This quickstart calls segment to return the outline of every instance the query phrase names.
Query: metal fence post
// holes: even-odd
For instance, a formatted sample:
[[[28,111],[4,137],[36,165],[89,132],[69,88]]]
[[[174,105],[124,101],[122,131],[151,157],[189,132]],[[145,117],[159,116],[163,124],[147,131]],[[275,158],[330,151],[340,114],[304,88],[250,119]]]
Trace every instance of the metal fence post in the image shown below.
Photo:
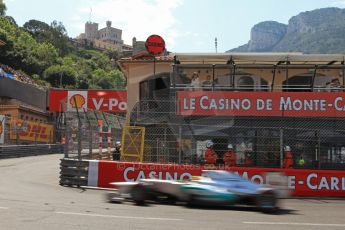
[[[317,139],[317,143],[315,147],[315,160],[317,164],[315,166],[319,169],[321,168],[320,149],[320,130],[316,130],[315,133],[315,138]]]
[[[320,130],[318,130],[318,148],[319,152],[318,150],[319,154],[319,169],[321,169],[321,145],[320,134]]]
[[[79,114],[79,110],[77,106],[76,96],[75,98],[74,96],[74,104],[76,109],[78,120],[78,125],[77,123],[78,129],[77,133],[78,149],[78,160],[81,160],[81,119]]]
[[[84,107],[83,109],[84,115],[86,118],[88,123],[89,133],[89,159],[92,159],[92,136],[93,138],[92,133],[92,128],[91,123],[88,116],[86,111]]]
[[[284,150],[283,135],[283,130],[284,129],[280,128],[280,168],[283,168]]]
[[[68,153],[69,151],[68,147],[69,149],[69,136],[70,138],[68,127],[68,125],[65,130],[64,138],[65,142],[64,147],[64,158],[68,158],[69,157]]]
[[[16,145],[19,145],[19,137],[18,126],[19,125],[15,124],[16,138]]]
[[[78,121],[78,160],[81,160],[81,122],[79,118]]]
[[[181,164],[181,159],[182,151],[181,153],[182,149],[181,145],[182,139],[182,129],[180,125],[179,128],[179,134],[178,138],[179,142],[179,156],[178,163]]]
[[[90,134],[89,141],[89,158],[91,159],[93,158],[92,154],[93,146],[93,136],[92,127],[90,123],[89,128],[89,136]]]

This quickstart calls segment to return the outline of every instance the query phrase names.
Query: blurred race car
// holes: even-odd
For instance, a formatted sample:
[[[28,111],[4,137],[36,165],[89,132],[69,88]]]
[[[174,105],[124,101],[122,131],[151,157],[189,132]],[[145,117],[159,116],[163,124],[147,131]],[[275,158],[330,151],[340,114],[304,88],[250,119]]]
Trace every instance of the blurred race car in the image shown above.
[[[216,170],[204,170],[201,176],[197,177],[192,177],[191,181],[177,181],[154,179],[142,179],[136,182],[116,182],[111,184],[118,188],[118,193],[108,193],[108,200],[114,202],[119,202],[127,198],[134,201],[137,205],[143,205],[148,200],[159,202],[169,203],[173,204],[177,201],[185,202],[188,205],[227,205],[244,204],[253,205],[266,212],[270,212],[279,210],[278,201],[282,194],[280,190],[269,186],[254,183],[238,175],[228,171]]]

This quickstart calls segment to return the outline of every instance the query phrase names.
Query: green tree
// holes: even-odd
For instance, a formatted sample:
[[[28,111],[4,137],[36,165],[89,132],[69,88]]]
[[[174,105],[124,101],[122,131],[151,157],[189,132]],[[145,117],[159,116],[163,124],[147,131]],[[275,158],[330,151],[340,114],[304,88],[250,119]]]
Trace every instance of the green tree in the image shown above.
[[[0,3],[0,16],[5,16],[6,14],[7,6],[6,8],[5,2],[4,4],[2,0]]]
[[[50,39],[49,30],[50,32],[50,27],[47,23],[36,20],[30,20],[24,24],[23,27],[26,31],[27,31],[36,39],[40,42],[42,42],[46,41]]]
[[[105,52],[105,53],[108,57],[111,61],[112,60],[116,61],[121,58],[121,57],[120,53],[116,50],[107,49]]]
[[[6,19],[17,27],[18,27],[18,26],[15,20],[12,16],[5,16]]]
[[[71,86],[75,87],[76,85],[76,72],[71,68],[67,66],[55,65],[48,67],[44,72],[44,79],[50,83],[53,87],[63,87],[63,88]]]
[[[77,76],[77,80],[76,87],[79,89],[88,89],[90,84],[89,79],[88,81],[89,77],[87,74],[81,74]]]
[[[35,63],[37,66],[37,71],[33,71],[40,74],[42,74],[45,69],[52,65],[56,64],[58,57],[58,53],[56,49],[52,44],[44,42],[39,44],[38,45],[34,52],[35,58],[36,58]]]
[[[120,71],[116,69],[115,70],[111,70],[109,73],[109,77],[113,79],[114,85],[114,89],[122,90],[126,89],[126,79],[123,73]]]
[[[53,44],[57,49],[60,55],[65,55],[71,51],[73,49],[68,40],[67,33],[65,28],[61,22],[53,21],[50,26],[47,23],[36,20],[30,20],[24,24],[23,28],[27,31],[36,39],[40,42],[48,42]]]

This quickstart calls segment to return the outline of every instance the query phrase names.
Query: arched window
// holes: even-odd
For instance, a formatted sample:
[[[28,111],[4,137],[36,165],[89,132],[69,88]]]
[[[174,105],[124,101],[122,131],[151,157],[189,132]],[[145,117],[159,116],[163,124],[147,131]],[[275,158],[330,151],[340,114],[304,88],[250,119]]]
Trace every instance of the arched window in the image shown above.
[[[160,73],[155,76],[151,76],[149,77],[145,80],[141,82],[140,83],[140,99],[150,99],[158,97],[160,98],[164,98],[169,97],[170,79],[170,73]]]
[[[237,90],[242,91],[254,91],[254,79],[250,76],[243,76],[239,78],[237,82]]]

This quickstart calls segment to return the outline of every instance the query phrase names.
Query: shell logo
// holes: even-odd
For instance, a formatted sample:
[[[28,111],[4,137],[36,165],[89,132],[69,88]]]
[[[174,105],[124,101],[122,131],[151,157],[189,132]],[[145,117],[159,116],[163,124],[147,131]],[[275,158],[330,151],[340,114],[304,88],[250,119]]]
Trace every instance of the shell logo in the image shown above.
[[[84,96],[83,96],[80,94],[76,94],[72,96],[69,101],[72,107],[72,108],[76,108],[78,109],[83,107],[86,101],[85,100]]]

